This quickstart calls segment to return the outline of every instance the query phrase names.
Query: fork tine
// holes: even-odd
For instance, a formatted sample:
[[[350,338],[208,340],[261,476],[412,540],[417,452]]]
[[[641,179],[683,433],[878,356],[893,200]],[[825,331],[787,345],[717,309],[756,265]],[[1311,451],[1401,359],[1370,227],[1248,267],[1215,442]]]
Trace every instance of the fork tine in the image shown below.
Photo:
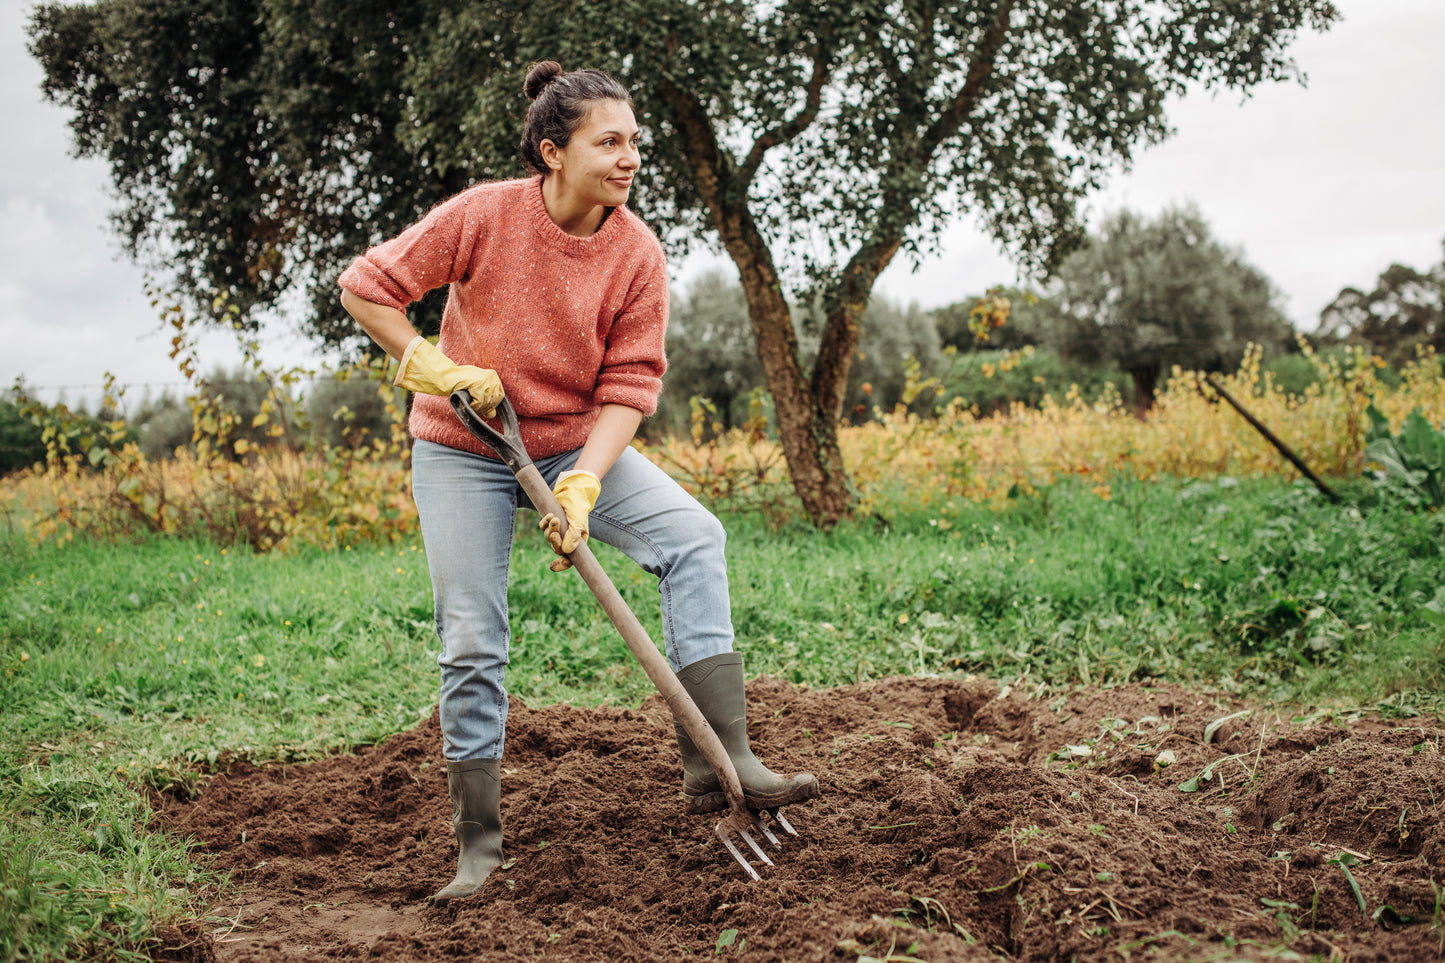
[[[776,849],[782,849],[782,844],[764,820],[760,819],[755,823],[756,827],[772,845]]]
[[[786,833],[795,836],[799,835],[796,830],[783,815],[780,808],[767,811],[771,818],[777,822]]]
[[[739,829],[738,832],[754,853],[765,865],[774,865],[772,861],[765,852],[758,844],[746,829]]]
[[[761,878],[754,868],[749,864],[732,840],[726,831],[723,823],[719,823],[715,831],[716,835],[736,861],[751,877],[755,881],[761,881]]]

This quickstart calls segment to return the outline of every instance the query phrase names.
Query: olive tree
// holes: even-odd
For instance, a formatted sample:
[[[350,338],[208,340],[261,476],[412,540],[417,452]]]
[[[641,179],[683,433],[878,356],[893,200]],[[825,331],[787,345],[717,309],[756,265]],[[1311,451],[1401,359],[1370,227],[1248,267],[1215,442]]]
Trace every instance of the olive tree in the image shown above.
[[[1152,219],[1124,210],[1107,217],[1089,244],[1066,259],[1044,301],[1040,330],[1049,345],[1072,359],[1092,363],[1113,362],[1132,377],[1139,412],[1149,410],[1160,376],[1176,364],[1187,369],[1214,371],[1237,366],[1249,344],[1260,344],[1269,356],[1279,355],[1293,343],[1293,329],[1278,307],[1278,292],[1264,274],[1246,261],[1242,253],[1216,240],[1198,211],[1189,206],[1165,210]]]
[[[1445,350],[1445,258],[1439,264],[1424,270],[1396,263],[1381,272],[1373,288],[1367,291],[1354,287],[1345,287],[1320,314],[1320,333],[1327,339],[1362,341],[1376,351],[1396,361],[1408,360],[1420,346],[1431,346],[1438,351]]]

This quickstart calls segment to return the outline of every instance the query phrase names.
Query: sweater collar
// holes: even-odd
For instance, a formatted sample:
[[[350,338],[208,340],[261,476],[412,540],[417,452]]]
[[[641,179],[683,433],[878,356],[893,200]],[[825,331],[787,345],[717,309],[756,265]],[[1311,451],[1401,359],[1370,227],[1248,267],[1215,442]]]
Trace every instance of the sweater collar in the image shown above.
[[[547,212],[542,192],[542,177],[536,176],[529,180],[525,190],[526,206],[537,234],[545,241],[565,254],[575,257],[589,257],[604,249],[612,238],[623,230],[621,224],[627,212],[625,207],[614,208],[594,234],[586,237],[579,237],[569,234],[556,225]]]

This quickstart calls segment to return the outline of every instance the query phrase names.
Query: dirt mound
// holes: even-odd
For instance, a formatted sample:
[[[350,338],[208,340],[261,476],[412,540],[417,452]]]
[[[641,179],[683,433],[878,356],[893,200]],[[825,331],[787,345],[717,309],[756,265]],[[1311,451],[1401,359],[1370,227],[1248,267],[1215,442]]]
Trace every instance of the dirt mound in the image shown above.
[[[436,910],[425,899],[452,877],[455,856],[436,719],[374,747],[304,765],[259,770],[242,764],[211,780],[199,800],[162,804],[159,817],[242,883],[241,896],[213,911],[212,946],[219,961],[312,959],[662,961],[692,954],[776,961],[911,957],[926,961],[1277,958],[1282,951],[1353,960],[1441,960],[1441,896],[1445,875],[1445,765],[1435,724],[1304,724],[1173,688],[1131,687],[1046,695],[956,679],[892,679],[840,689],[810,691],[765,678],[748,685],[753,745],[774,768],[818,773],[824,795],[787,812],[801,832],[759,883],[750,883],[709,833],[713,822],[681,812],[679,762],[666,705],[654,698],[637,710],[513,706],[502,774],[507,862],[475,897]]]

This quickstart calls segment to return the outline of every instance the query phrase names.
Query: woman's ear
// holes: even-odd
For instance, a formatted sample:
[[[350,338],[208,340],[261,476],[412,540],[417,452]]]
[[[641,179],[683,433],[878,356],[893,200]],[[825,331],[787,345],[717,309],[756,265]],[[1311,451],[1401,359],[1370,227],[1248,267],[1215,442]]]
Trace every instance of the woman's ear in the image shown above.
[[[544,162],[550,170],[557,171],[562,169],[563,164],[560,150],[552,139],[547,138],[540,141],[538,148]]]

